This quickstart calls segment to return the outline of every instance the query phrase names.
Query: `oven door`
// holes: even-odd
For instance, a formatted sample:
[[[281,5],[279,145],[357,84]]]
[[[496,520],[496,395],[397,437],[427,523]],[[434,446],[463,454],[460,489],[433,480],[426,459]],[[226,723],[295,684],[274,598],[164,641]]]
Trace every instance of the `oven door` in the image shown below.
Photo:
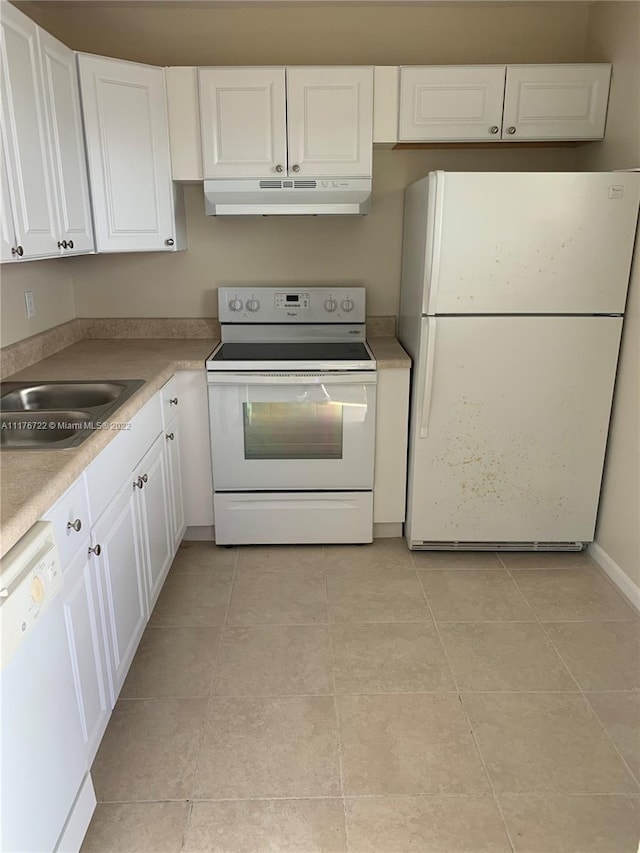
[[[208,384],[214,490],[367,490],[373,487],[376,386],[376,372],[366,373],[208,373]]]

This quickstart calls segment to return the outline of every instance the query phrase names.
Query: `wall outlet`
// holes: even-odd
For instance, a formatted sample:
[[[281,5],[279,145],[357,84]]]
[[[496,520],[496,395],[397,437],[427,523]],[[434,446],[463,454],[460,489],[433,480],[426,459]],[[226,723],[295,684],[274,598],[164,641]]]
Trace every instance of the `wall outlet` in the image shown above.
[[[36,315],[34,293],[31,291],[26,291],[24,295],[25,297],[26,314],[28,319],[34,318]]]

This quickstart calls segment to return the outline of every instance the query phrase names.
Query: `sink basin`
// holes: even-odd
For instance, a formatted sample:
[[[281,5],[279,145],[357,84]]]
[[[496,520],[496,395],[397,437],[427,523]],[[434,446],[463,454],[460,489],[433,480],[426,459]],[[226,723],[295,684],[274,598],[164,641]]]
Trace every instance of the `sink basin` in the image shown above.
[[[0,412],[0,446],[4,449],[31,449],[55,447],[59,449],[76,446],[92,431],[93,417],[89,412],[73,410],[62,410],[48,411],[44,410],[39,412]]]
[[[32,381],[0,383],[0,448],[5,449],[60,449],[77,446],[89,436],[98,423],[104,422],[140,387],[144,384],[143,380],[103,380],[99,381],[37,382]]]
[[[59,409],[89,408],[102,407],[115,401],[126,391],[127,385],[122,382],[70,382],[66,383],[54,383],[30,384],[3,394],[0,400],[1,410],[22,411],[35,411]]]

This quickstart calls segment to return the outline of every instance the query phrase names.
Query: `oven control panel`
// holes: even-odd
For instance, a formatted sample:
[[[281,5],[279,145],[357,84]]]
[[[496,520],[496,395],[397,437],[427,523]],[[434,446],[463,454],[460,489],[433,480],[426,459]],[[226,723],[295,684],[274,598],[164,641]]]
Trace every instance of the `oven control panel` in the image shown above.
[[[225,323],[365,323],[366,299],[364,287],[336,287],[275,288],[259,287],[218,288],[219,321]]]

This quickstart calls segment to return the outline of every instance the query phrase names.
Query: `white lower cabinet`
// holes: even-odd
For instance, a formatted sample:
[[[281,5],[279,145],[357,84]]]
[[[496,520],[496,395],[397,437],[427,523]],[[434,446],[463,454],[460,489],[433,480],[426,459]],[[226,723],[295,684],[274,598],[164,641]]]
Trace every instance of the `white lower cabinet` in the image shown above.
[[[92,562],[97,562],[100,579],[100,591],[105,618],[105,634],[107,650],[109,680],[113,704],[117,699],[147,621],[147,611],[142,543],[140,538],[135,495],[131,482],[127,482],[91,531],[94,551]]]
[[[172,554],[177,549],[183,537],[186,528],[180,456],[180,426],[177,417],[167,427],[165,434],[165,452],[168,464],[169,482],[169,498],[171,522],[171,536]]]
[[[162,433],[134,471],[133,486],[140,540],[142,548],[146,582],[147,611],[149,615],[157,599],[174,556],[174,545],[169,474],[169,464],[165,448],[166,439]]]
[[[95,560],[88,554],[87,547],[89,543],[88,537],[86,544],[67,567],[64,582],[64,600],[63,607],[69,649],[88,765],[92,762],[109,719],[112,707],[104,644],[104,625],[98,586],[98,577]]]
[[[404,522],[405,518],[409,393],[409,368],[399,368],[379,369],[377,381],[376,433],[373,504],[373,516],[374,524],[396,524]]]

